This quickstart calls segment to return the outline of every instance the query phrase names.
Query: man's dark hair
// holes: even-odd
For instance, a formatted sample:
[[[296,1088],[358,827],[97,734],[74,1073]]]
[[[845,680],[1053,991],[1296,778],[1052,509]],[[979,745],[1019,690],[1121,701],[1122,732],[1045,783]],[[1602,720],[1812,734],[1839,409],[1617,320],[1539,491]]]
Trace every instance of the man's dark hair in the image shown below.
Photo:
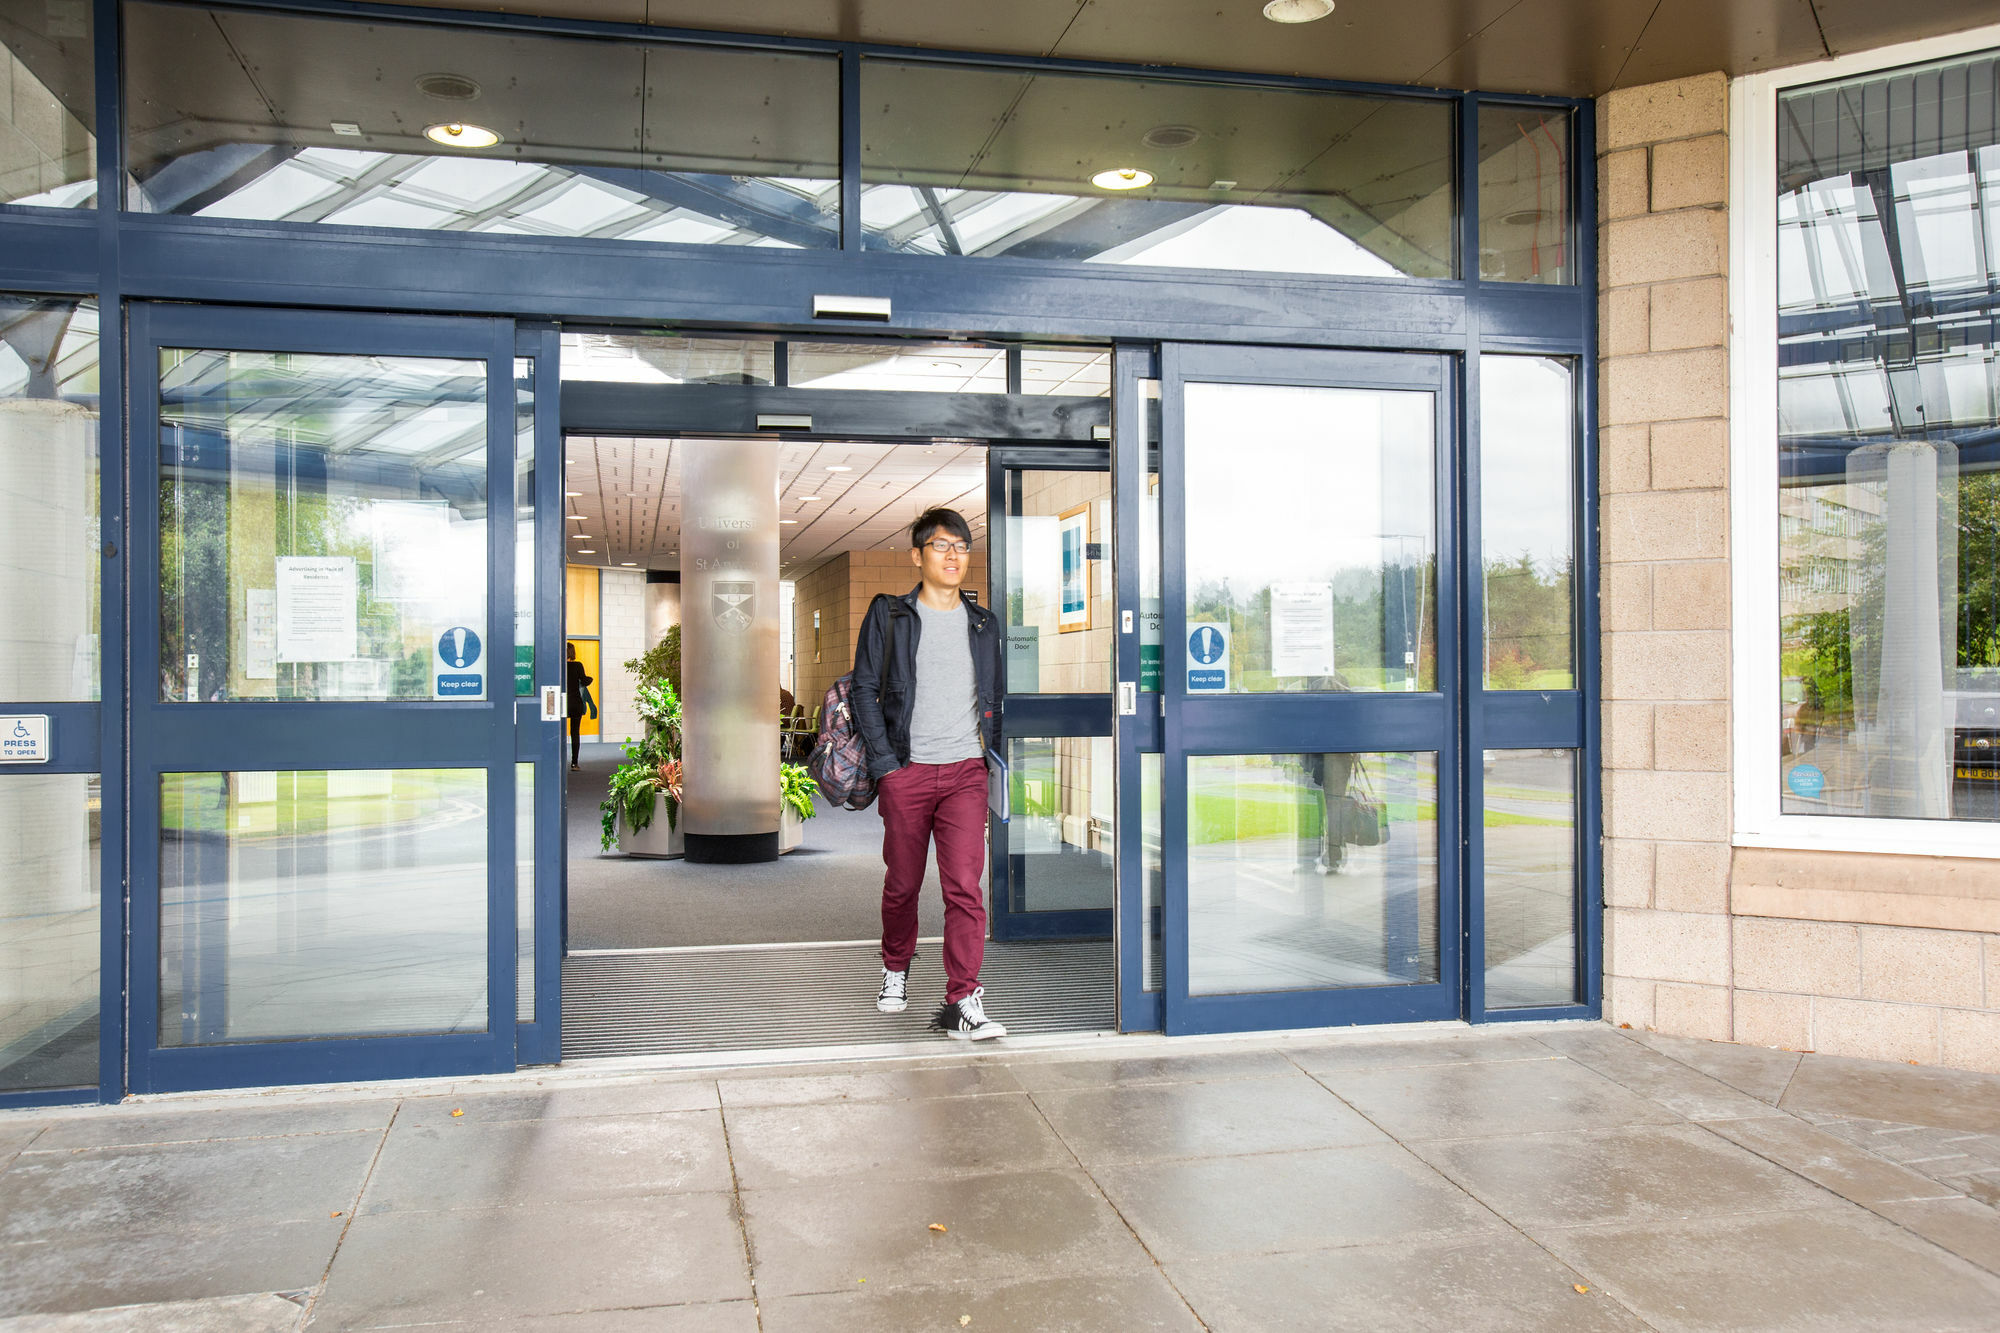
[[[970,546],[972,541],[970,529],[964,517],[952,508],[934,507],[926,511],[916,519],[911,531],[912,548],[922,547],[932,540],[941,529]]]

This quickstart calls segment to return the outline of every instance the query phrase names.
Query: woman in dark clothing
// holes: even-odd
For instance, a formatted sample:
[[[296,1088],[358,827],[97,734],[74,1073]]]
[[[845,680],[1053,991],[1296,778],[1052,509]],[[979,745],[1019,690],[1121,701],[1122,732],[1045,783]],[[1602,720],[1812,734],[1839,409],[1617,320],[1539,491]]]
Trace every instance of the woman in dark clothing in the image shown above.
[[[574,644],[566,644],[566,669],[567,709],[571,746],[571,771],[579,770],[581,726],[586,710],[586,689],[595,679],[586,673],[582,663],[578,661]]]

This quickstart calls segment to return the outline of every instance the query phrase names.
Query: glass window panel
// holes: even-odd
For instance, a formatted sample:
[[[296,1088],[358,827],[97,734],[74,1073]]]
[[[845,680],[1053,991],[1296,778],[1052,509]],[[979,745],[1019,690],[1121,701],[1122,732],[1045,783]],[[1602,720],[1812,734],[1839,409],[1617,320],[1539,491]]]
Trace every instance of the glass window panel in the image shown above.
[[[99,698],[100,571],[101,563],[98,392],[98,310],[94,301],[0,295],[0,514],[0,674],[0,701],[87,701]]]
[[[1164,869],[1161,826],[1162,756],[1158,754],[1139,754],[1139,767],[1142,832],[1142,872],[1145,888],[1144,923],[1144,944],[1142,950],[1142,989],[1151,993],[1162,989],[1164,972],[1163,918],[1164,910]]]
[[[1009,910],[1017,913],[1113,908],[1116,894],[1113,854],[1115,844],[1114,741],[1109,737],[1067,737],[1063,738],[1013,738],[1007,742],[1011,784],[1009,822],[1007,826]]]
[[[774,384],[774,340],[766,339],[703,338],[615,333],[565,333],[561,335],[561,379],[566,380],[660,384],[742,384],[766,386]]]
[[[1780,678],[1779,795],[1785,814],[2000,820],[2000,466],[1991,444],[2000,420],[2000,350],[1990,305],[2000,266],[2000,131],[1992,117],[1970,113],[1964,88],[1994,88],[2000,56],[1991,52],[1782,93],[1778,173]]]
[[[161,777],[161,939],[159,1041],[165,1047],[362,1035],[482,1031],[487,1026],[487,776],[483,769],[168,773]]]
[[[521,763],[516,765],[516,876],[517,950],[516,965],[517,1021],[523,1023],[535,1022],[535,899],[536,877],[535,764]]]
[[[1480,278],[1484,280],[1566,285],[1576,281],[1573,220],[1570,209],[1571,115],[1567,110],[1545,107],[1507,106],[1481,102],[1478,114],[1478,157]]]
[[[63,208],[95,207],[96,181],[93,28],[93,7],[89,0],[0,0],[0,204]]]
[[[1113,647],[1112,624],[1116,582],[1113,578],[1110,475],[1107,471],[1008,470],[1007,474],[1007,684],[1012,693],[1099,693],[1110,691]]]
[[[1436,688],[1434,398],[1427,392],[1190,382],[1185,388],[1186,558],[1188,645],[1173,648],[1175,666],[1186,662],[1191,690],[1235,693],[1412,690]]]
[[[516,432],[513,468],[515,490],[514,615],[513,675],[515,696],[530,697],[535,693],[536,564],[537,534],[535,487],[535,364],[532,358],[515,359]]]
[[[1189,756],[1188,763],[1188,905],[1190,994],[1228,994],[1303,989],[1436,984],[1439,978],[1436,756],[1430,753]]]
[[[8,869],[0,877],[0,1092],[91,1086],[98,1084],[100,914],[101,792],[98,774],[8,773],[0,777],[0,856]]]
[[[1160,475],[1158,469],[1160,439],[1159,380],[1141,379],[1141,407],[1146,420],[1146,489],[1139,502],[1139,569],[1138,573],[1140,661],[1140,691],[1160,693],[1164,688],[1164,621],[1162,579],[1161,502]]]
[[[1485,1004],[1489,1010],[1578,1003],[1577,936],[1576,756],[1574,750],[1486,750],[1484,757],[1484,823]]]
[[[516,33],[135,3],[126,7],[130,208],[143,212],[515,235],[824,249],[838,245],[838,59],[827,55],[608,42]],[[499,137],[485,147],[467,137],[482,130]]]
[[[1104,349],[1084,347],[1030,347],[1022,348],[1022,392],[1031,395],[1110,397],[1111,352]]]
[[[1006,393],[1006,349],[963,343],[916,344],[910,343],[849,343],[793,341],[787,344],[789,387],[802,388],[997,394]]]
[[[1574,689],[1573,622],[1575,404],[1569,362],[1550,358],[1488,355],[1481,358],[1480,504],[1483,559],[1485,687],[1498,690]]]
[[[486,364],[478,360],[164,349],[161,355],[161,698],[174,701],[482,698],[494,653],[486,653]]]
[[[872,59],[863,62],[862,170],[864,247],[905,253],[1016,257],[1202,269],[1443,278],[1454,275],[1453,117],[1450,103],[1104,76],[974,68]]]

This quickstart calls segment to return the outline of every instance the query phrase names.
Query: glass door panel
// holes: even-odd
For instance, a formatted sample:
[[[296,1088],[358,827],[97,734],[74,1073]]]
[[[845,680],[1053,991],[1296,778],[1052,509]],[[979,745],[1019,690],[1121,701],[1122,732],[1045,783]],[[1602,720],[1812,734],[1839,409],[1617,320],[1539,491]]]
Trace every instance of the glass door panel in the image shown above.
[[[139,306],[132,315],[133,434],[139,490],[160,497],[135,522],[135,661],[157,663],[154,687],[133,704],[133,1090],[511,1069],[516,1015],[516,820],[493,814],[517,809],[515,746],[516,367],[510,323]]]
[[[1171,480],[1164,509],[1165,739],[1162,792],[1165,1020],[1170,1033],[1457,1016],[1459,983],[1455,695],[1459,658],[1447,569],[1451,512],[1443,365],[1440,357],[1168,345],[1162,352],[1163,472]]]

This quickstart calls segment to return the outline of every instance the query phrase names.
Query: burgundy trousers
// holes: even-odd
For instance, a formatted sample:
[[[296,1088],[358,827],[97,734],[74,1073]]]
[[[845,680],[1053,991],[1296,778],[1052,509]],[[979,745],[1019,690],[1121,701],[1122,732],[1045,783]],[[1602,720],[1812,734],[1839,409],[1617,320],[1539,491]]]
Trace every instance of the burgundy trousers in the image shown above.
[[[988,920],[980,881],[987,850],[987,779],[984,759],[974,758],[946,765],[910,764],[878,780],[877,787],[884,832],[885,876],[882,903],[882,956],[885,969],[907,971],[918,939],[918,902],[931,843],[934,839],[944,902],[944,968],[947,980],[946,999],[955,1003],[978,987]]]

